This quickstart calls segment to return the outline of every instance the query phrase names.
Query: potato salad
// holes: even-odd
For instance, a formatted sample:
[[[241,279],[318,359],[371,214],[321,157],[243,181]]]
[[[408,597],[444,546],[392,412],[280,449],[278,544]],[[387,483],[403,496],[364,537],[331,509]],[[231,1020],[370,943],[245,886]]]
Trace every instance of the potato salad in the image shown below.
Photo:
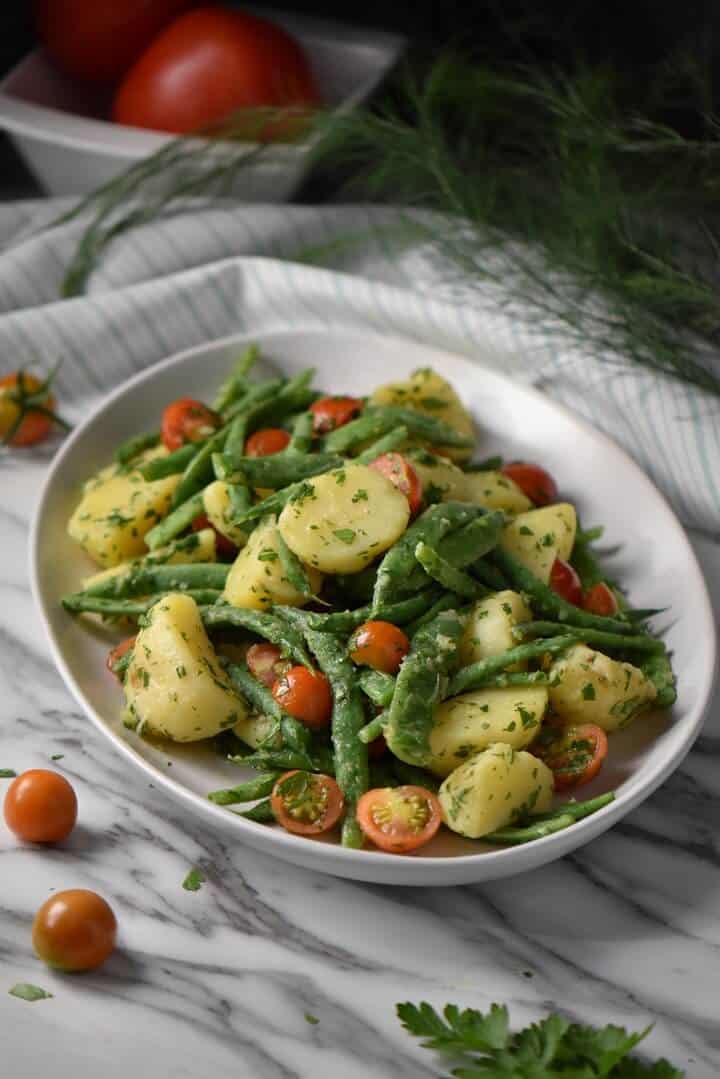
[[[132,438],[84,485],[67,531],[97,567],[63,603],[71,616],[111,622],[126,637],[108,655],[108,666],[121,685],[125,725],[144,738],[186,743],[212,741],[219,754],[256,773],[233,788],[209,792],[209,799],[247,818],[308,837],[335,831],[344,845],[401,854],[419,849],[444,828],[484,844],[507,845],[532,841],[572,825],[613,799],[608,791],[578,802],[574,792],[600,774],[616,731],[675,700],[675,681],[666,647],[648,628],[655,611],[633,609],[618,583],[608,579],[593,551],[602,529],[582,530],[573,503],[539,463],[475,459],[474,423],[455,389],[438,372],[423,368],[362,398],[324,394],[314,388],[312,369],[288,378],[250,379],[259,350],[247,348],[211,403],[183,397],[167,404],[155,431]]]

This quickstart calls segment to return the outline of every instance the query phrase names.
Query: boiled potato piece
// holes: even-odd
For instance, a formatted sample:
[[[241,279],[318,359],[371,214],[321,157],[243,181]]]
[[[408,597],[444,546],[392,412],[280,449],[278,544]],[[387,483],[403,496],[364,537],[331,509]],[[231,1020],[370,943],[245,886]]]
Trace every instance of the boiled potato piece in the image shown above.
[[[110,466],[89,480],[84,487],[81,499],[68,524],[68,533],[95,562],[109,568],[145,552],[144,535],[169,511],[173,494],[180,480],[180,475],[174,475],[152,482],[145,481],[138,470],[124,471],[118,466]],[[143,463],[168,452],[163,446],[144,453],[138,460]]]
[[[235,692],[221,667],[203,626],[197,605],[192,598],[181,593],[170,593],[155,604],[148,614],[148,624],[140,629],[124,684],[127,711],[138,720],[138,731],[182,742],[191,742],[212,737],[222,730],[234,726],[247,715],[247,705]]]
[[[656,696],[655,687],[640,669],[628,663],[615,660],[580,643],[570,649],[553,663],[549,673],[550,700],[554,711],[567,723],[595,723],[609,732],[626,725],[642,711],[651,705]]]
[[[224,481],[218,480],[208,485],[203,491],[203,503],[206,515],[214,528],[239,548],[244,547],[247,540],[247,533],[241,528],[232,523],[232,508],[230,494],[230,485]]]
[[[234,725],[233,730],[237,737],[254,749],[258,749],[264,744],[271,745],[271,748],[278,748],[282,743],[282,737],[278,730],[276,738],[271,739],[273,729],[277,726],[276,722],[272,717],[265,715],[252,714],[242,718]],[[270,744],[267,740],[272,739]]]
[[[473,605],[459,648],[461,665],[468,665],[486,657],[499,654],[517,645],[512,633],[513,629],[520,623],[531,620],[532,612],[521,595],[513,590],[504,590],[486,597]],[[517,664],[512,669],[520,669]]]
[[[533,504],[516,483],[501,472],[491,470],[489,471],[469,472],[465,474],[465,500],[491,510],[499,510],[512,515],[533,509]]]
[[[408,380],[382,385],[373,392],[369,400],[372,405],[395,405],[420,411],[446,423],[459,434],[474,438],[473,421],[452,386],[438,374],[429,368],[423,368],[414,372]],[[468,460],[472,454],[472,448],[438,446],[438,452],[455,461]]]
[[[209,528],[194,533],[175,550],[174,545],[158,548],[143,557],[122,563],[92,575],[84,579],[82,588],[88,588],[105,580],[120,576],[129,571],[148,566],[163,564],[186,564],[194,562],[213,562],[217,560],[215,532]]]
[[[301,608],[311,597],[304,595],[291,585],[286,577],[279,553],[277,524],[274,516],[265,517],[251,534],[246,545],[238,554],[228,574],[223,595],[228,602],[235,606],[253,609],[264,610],[277,603]],[[314,568],[306,567],[313,594],[318,594],[322,584],[322,576]]]
[[[568,503],[559,503],[519,514],[504,528],[500,546],[545,584],[549,582],[552,566],[556,558],[566,560],[570,557],[575,539],[577,520],[574,507]]]
[[[350,464],[343,468],[319,476],[307,481],[302,499],[288,502],[279,517],[279,529],[288,547],[304,562],[325,573],[355,573],[361,571],[394,543],[406,529],[410,514],[408,500],[384,475],[364,465]]]
[[[470,838],[478,838],[504,827],[529,814],[545,812],[551,808],[553,792],[553,773],[544,763],[528,752],[514,750],[508,743],[496,742],[455,769],[443,782],[438,793],[445,822],[450,829]]]
[[[452,500],[466,501],[466,484],[468,476],[455,464],[447,458],[420,449],[408,450],[407,456],[422,483],[424,497],[427,503]]]
[[[548,706],[548,687],[538,686],[478,689],[444,701],[435,711],[430,739],[431,756],[426,766],[437,775],[446,776],[466,760],[499,740],[517,749],[522,749],[534,739],[538,732]]]

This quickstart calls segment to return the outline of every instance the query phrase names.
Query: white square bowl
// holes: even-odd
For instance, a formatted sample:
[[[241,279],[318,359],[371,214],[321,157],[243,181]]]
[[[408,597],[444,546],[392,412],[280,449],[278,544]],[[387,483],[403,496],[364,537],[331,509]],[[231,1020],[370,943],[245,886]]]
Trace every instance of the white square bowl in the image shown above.
[[[46,193],[54,195],[86,194],[168,143],[173,136],[115,124],[103,119],[110,102],[101,95],[74,84],[55,69],[40,48],[29,54],[0,82],[0,128],[7,131],[23,160]],[[293,34],[307,53],[323,101],[340,113],[366,101],[398,59],[406,43],[401,35],[347,26],[298,15],[263,10],[264,14]],[[291,197],[308,168],[311,139],[302,142],[272,146],[255,163],[237,172],[231,191],[234,196],[249,202],[282,202]]]

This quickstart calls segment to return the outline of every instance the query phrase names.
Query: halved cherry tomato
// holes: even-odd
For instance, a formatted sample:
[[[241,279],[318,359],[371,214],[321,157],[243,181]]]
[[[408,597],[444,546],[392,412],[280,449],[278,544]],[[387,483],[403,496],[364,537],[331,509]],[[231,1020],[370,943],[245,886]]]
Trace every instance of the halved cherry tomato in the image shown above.
[[[599,582],[583,593],[582,600],[582,607],[592,613],[604,616],[613,616],[619,611],[619,605],[616,596],[610,587],[604,582]]]
[[[325,434],[346,424],[356,417],[361,410],[363,405],[362,400],[350,397],[340,396],[328,396],[317,400],[310,406],[310,410],[313,414],[313,429],[316,434]]]
[[[276,782],[271,793],[271,808],[276,820],[290,833],[302,835],[316,835],[332,829],[340,818],[344,810],[344,798],[336,780],[326,775],[297,770],[284,773]]]
[[[106,663],[107,669],[117,677],[119,677],[115,671],[115,664],[129,651],[133,648],[137,639],[135,635],[126,639],[109,651],[106,658]]]
[[[21,840],[36,843],[54,843],[65,839],[75,826],[77,815],[77,800],[73,787],[61,774],[43,769],[33,769],[23,773],[13,780],[7,791],[4,802],[4,815],[7,826]]]
[[[392,452],[379,456],[368,466],[387,477],[408,499],[411,514],[415,514],[421,508],[423,497],[423,487],[417,473],[410,463],[402,454]]]
[[[577,726],[559,727],[549,724],[545,726],[537,741],[532,747],[532,753],[540,758],[553,771],[555,790],[562,790],[588,783],[597,775],[607,755],[608,749],[608,740],[605,731],[596,724],[589,723]]]
[[[513,480],[516,484],[536,506],[543,506],[555,501],[558,496],[558,488],[552,476],[543,468],[535,464],[524,462],[512,462],[502,467],[501,471],[504,475]]]
[[[405,853],[416,849],[430,841],[437,832],[442,821],[441,805],[434,793],[420,786],[407,785],[394,788],[378,788],[367,791],[357,802],[357,820],[364,834],[377,846],[383,850],[395,853]]]
[[[363,623],[352,636],[349,647],[352,660],[359,665],[365,665],[377,670],[390,674],[396,673],[410,648],[409,640],[403,631],[390,622],[377,620]]]
[[[385,754],[387,750],[387,743],[383,735],[381,734],[368,745],[368,755],[371,760],[377,760]]]
[[[220,557],[234,558],[237,553],[238,549],[233,542],[216,528],[210,521],[207,515],[201,514],[196,517],[191,523],[191,527],[194,532],[198,532],[210,528],[215,532],[215,545],[217,553]]]
[[[33,946],[38,956],[51,967],[67,972],[76,972],[94,969],[103,963],[115,949],[117,924],[113,911],[104,899],[94,892],[82,889],[73,889],[60,892],[50,898],[40,907],[33,922],[32,935]]]
[[[258,643],[250,646],[246,655],[246,663],[253,676],[269,688],[291,667],[290,663],[283,659],[280,648],[270,643]]]
[[[568,602],[577,606],[582,605],[582,589],[580,580],[574,568],[566,561],[556,558],[551,569],[550,579],[549,583],[552,590]]]
[[[272,695],[276,702],[288,713],[312,729],[324,728],[329,723],[332,713],[333,702],[329,681],[321,671],[312,671],[302,666],[293,666],[276,680],[272,687]]]
[[[245,445],[245,455],[252,457],[261,457],[275,454],[285,449],[290,441],[290,434],[282,428],[265,428],[257,431],[248,438]]]
[[[162,440],[167,449],[174,451],[189,442],[199,442],[210,436],[220,424],[220,417],[203,403],[189,398],[180,398],[167,406],[163,412],[161,426]]]
[[[0,378],[0,442],[19,447],[33,445],[44,440],[50,433],[54,420],[52,414],[55,408],[55,399],[49,394],[38,393],[43,389],[43,382],[34,376],[23,372],[17,372]],[[44,410],[39,412],[33,405],[40,407]]]

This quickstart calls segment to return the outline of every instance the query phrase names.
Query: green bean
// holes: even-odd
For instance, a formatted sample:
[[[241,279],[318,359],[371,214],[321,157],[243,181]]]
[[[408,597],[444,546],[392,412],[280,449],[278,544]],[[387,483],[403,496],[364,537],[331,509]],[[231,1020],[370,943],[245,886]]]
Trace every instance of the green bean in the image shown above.
[[[314,454],[303,454],[287,450],[263,457],[226,456],[226,461],[229,466],[241,472],[251,487],[280,489],[295,483],[341,467],[345,464],[345,460],[337,455],[320,453]]]
[[[287,450],[298,453],[309,453],[312,447],[314,432],[313,424],[314,420],[313,412],[307,411],[299,413],[293,424],[291,439]]]
[[[374,612],[372,606],[368,605],[355,609],[327,614],[311,612],[307,613],[308,623],[312,629],[339,634],[348,634],[371,617],[398,625],[402,625],[427,607],[434,599],[437,594],[437,589],[429,589],[415,596],[384,605]]]
[[[365,415],[382,417],[387,420],[389,428],[400,424],[406,426],[411,436],[420,438],[436,446],[448,446],[460,448],[471,448],[474,444],[474,438],[461,434],[445,422],[423,412],[395,405],[370,405],[366,410]]]
[[[633,632],[633,627],[627,621],[593,614],[573,605],[561,597],[516,560],[507,552],[498,546],[492,553],[491,558],[518,591],[527,593],[532,608],[545,615],[564,623],[570,628],[594,629],[617,633],[628,634]]]
[[[230,425],[225,443],[225,452],[229,455],[236,456],[241,456],[244,452],[247,435],[248,423],[248,414],[243,412],[234,417],[230,423]]]
[[[538,839],[565,829],[577,821],[597,811],[614,800],[614,794],[612,792],[583,803],[566,803],[553,813],[530,818],[526,825],[501,829],[481,837],[486,842],[508,845],[518,845]]]
[[[435,707],[440,700],[445,678],[457,661],[458,647],[466,621],[454,609],[438,615],[415,635],[409,652],[400,668],[390,708],[386,736],[392,752],[408,763],[424,765],[429,757],[429,739]]]
[[[89,585],[83,590],[96,595],[112,595],[114,586],[111,581],[132,571],[144,570],[150,567],[167,564],[177,555],[186,555],[197,549],[201,541],[199,533],[193,533],[189,535],[173,541],[163,548],[150,552],[116,568],[118,572],[111,577],[104,578],[94,584]]]
[[[655,704],[661,708],[670,708],[675,702],[677,698],[676,681],[669,655],[665,651],[649,657],[640,665],[644,675],[654,684],[656,691]]]
[[[501,572],[497,568],[481,558],[470,566],[471,573],[484,585],[494,591],[502,591],[509,587],[508,583]]]
[[[451,680],[445,696],[450,697],[487,684],[487,679],[501,672],[516,663],[539,658],[546,654],[554,654],[564,651],[579,641],[578,635],[568,634],[516,646],[501,653],[477,661],[460,669]]]
[[[205,628],[214,629],[233,627],[245,629],[279,646],[283,655],[291,659],[296,663],[313,669],[313,664],[304,645],[302,634],[276,611],[269,613],[226,605],[202,608],[201,614]]]
[[[358,573],[337,575],[334,580],[339,589],[348,599],[356,601],[357,605],[364,604],[371,600],[377,574],[377,566],[371,565]]]
[[[348,454],[351,450],[371,439],[375,440],[386,434],[391,429],[397,427],[398,423],[385,416],[365,412],[358,418],[330,432],[325,438],[325,449],[328,451]]]
[[[246,782],[233,788],[218,789],[207,794],[207,799],[219,805],[232,805],[256,800],[270,794],[276,780],[282,773],[277,771],[262,773]]]
[[[464,526],[453,531],[440,540],[437,549],[439,555],[458,570],[472,565],[481,557],[496,547],[500,539],[505,521],[504,513],[496,511],[482,511],[482,515],[477,517]]]
[[[283,772],[296,769],[313,771],[317,770],[306,753],[292,750],[285,748],[261,750],[238,759],[238,764],[254,768],[260,771],[271,771],[275,770]]]
[[[306,767],[313,768],[313,763],[309,756],[311,734],[308,728],[284,711],[275,700],[270,690],[252,675],[246,666],[231,663],[226,665],[226,670],[231,680],[240,693],[250,704],[253,710],[259,714],[268,716],[275,720],[279,725],[285,748],[293,752],[307,755]]]
[[[668,608],[642,608],[636,609],[630,608],[626,608],[623,613],[626,618],[633,623],[644,622],[649,619],[667,611]]]
[[[230,421],[240,414],[246,415],[253,409],[279,394],[287,384],[287,380],[282,377],[268,379],[252,384],[242,398],[231,406],[226,412],[226,420]]]
[[[237,815],[252,821],[262,823],[269,823],[274,821],[274,816],[269,798],[265,798],[254,806],[247,810],[242,811],[232,810]]]
[[[214,412],[222,413],[230,406],[243,394],[247,392],[248,386],[246,376],[260,356],[260,351],[257,345],[253,343],[246,347],[233,367],[229,376],[221,385],[213,405]]]
[[[168,455],[154,458],[139,469],[144,480],[151,482],[175,474],[182,473],[198,451],[200,443],[186,443]]]
[[[624,635],[589,629],[577,629],[577,638],[584,643],[614,649],[626,649],[631,651],[650,652],[664,652],[665,648],[662,642],[648,635]],[[568,628],[566,624],[548,621],[533,621],[517,625],[513,630],[513,636],[520,639],[528,637],[551,637],[565,632]]]
[[[399,759],[394,757],[392,761],[392,765],[399,782],[404,785],[419,786],[434,792],[438,790],[441,782],[433,775],[424,769],[409,764]]]
[[[231,427],[223,427],[204,442],[193,457],[188,463],[173,494],[172,506],[177,507],[181,505],[194,494],[206,486],[213,479],[213,470],[212,459],[214,454],[221,451],[224,447]]]
[[[158,445],[160,441],[160,436],[158,432],[153,432],[134,436],[122,443],[115,453],[115,459],[118,464],[122,466],[126,466],[147,449],[152,448]]]
[[[427,610],[418,617],[404,626],[405,633],[411,638],[424,626],[434,619],[436,616],[444,611],[457,607],[457,596],[451,592],[444,592],[439,597]]]
[[[578,530],[576,534],[572,552],[570,558],[570,562],[578,573],[583,589],[588,589],[600,582],[605,580],[605,574],[596,559],[591,549],[591,542],[588,538],[589,534]]]
[[[487,594],[487,589],[461,570],[457,569],[450,563],[440,556],[434,548],[421,541],[417,545],[415,549],[415,557],[425,570],[427,574],[445,588],[469,599],[477,599]]]
[[[615,792],[607,792],[591,799],[581,802],[571,799],[558,807],[545,813],[533,814],[528,823],[550,820],[559,815],[569,815],[576,821],[592,814],[615,800]]]
[[[489,457],[482,461],[478,462],[471,462],[461,465],[463,471],[470,473],[488,471],[496,471],[502,468],[503,462],[503,458],[497,455]]]
[[[72,613],[94,613],[109,616],[122,616],[130,618],[136,618],[147,613],[153,605],[165,597],[167,592],[135,599],[125,598],[112,598],[81,593],[65,597],[61,601],[64,608]],[[214,603],[221,593],[208,589],[184,590],[183,594],[188,595],[197,602],[206,604]]]
[[[275,532],[275,541],[281,565],[287,582],[300,594],[307,597],[312,596],[313,590],[307,573],[301,561],[287,545],[279,529]]]
[[[269,515],[278,515],[287,503],[304,494],[311,493],[312,489],[306,481],[302,481],[275,492],[259,502],[250,506],[242,513],[233,518],[233,524],[241,526]]]
[[[354,463],[369,465],[378,457],[394,450],[407,440],[409,432],[406,426],[399,425],[372,443],[369,447],[357,455],[354,459]]]
[[[362,743],[368,744],[376,740],[382,733],[388,721],[388,716],[385,711],[370,721],[358,731],[358,737]]]
[[[463,526],[484,513],[482,508],[466,503],[452,501],[434,505],[425,510],[392,547],[385,554],[380,564],[373,596],[373,609],[377,610],[404,592],[414,592],[428,584],[428,575],[415,559],[415,550],[420,540],[437,549],[441,540],[452,530]]]
[[[234,524],[235,517],[243,515],[252,503],[252,495],[241,473],[231,470],[228,466],[222,453],[213,453],[212,458],[213,471],[217,479],[226,483],[231,509],[231,518]]]
[[[117,598],[172,591],[184,591],[188,589],[210,589],[219,591],[223,589],[230,569],[230,565],[219,563],[165,563],[163,564],[148,564],[131,567],[127,572],[103,579],[85,589],[82,594]]]
[[[204,513],[204,505],[201,491],[195,494],[172,512],[146,533],[144,540],[146,545],[152,550],[167,544],[192,524],[193,519]]]
[[[358,676],[358,683],[363,691],[376,706],[386,708],[390,705],[395,689],[395,678],[391,675],[381,671],[367,669],[360,672]]]
[[[346,802],[346,813],[342,828],[342,845],[353,847],[362,847],[363,835],[356,818],[357,801],[368,788],[368,763],[367,748],[357,739],[358,732],[365,723],[364,709],[354,667],[346,655],[344,646],[335,636],[311,629],[302,613],[294,610],[293,615],[296,624],[302,628],[308,645],[315,655],[319,666],[329,680],[333,696],[331,731],[335,762],[335,775]]]

